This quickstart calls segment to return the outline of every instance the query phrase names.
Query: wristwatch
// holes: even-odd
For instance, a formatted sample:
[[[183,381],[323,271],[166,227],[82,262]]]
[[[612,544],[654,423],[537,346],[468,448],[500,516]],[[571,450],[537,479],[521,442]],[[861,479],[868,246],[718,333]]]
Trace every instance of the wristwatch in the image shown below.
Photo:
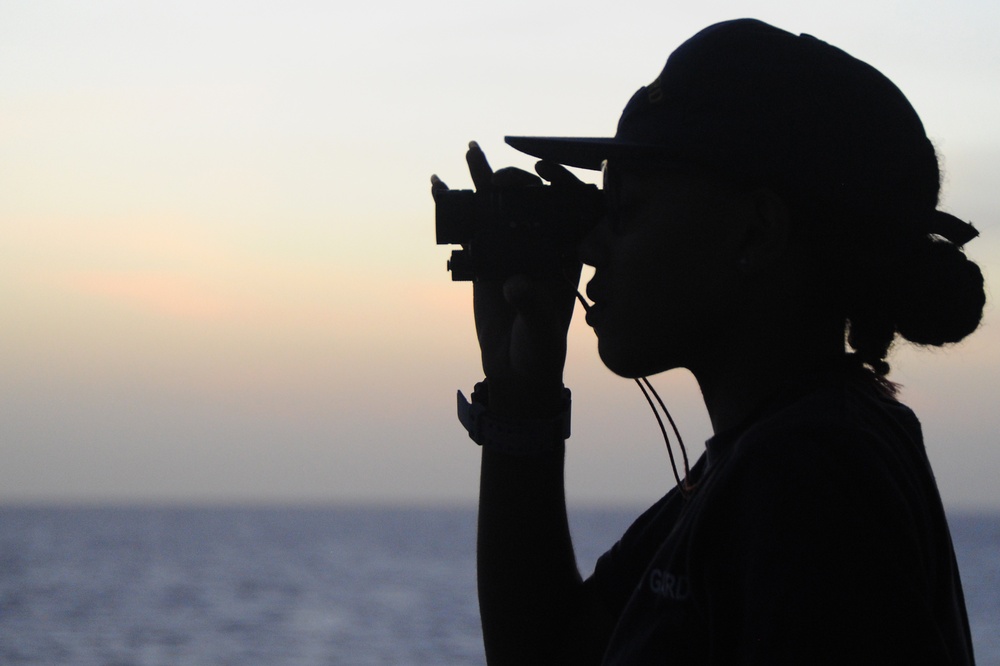
[[[571,391],[563,387],[560,412],[552,418],[522,419],[497,417],[489,412],[488,384],[485,380],[475,385],[470,402],[460,390],[457,394],[459,420],[468,432],[471,439],[483,447],[515,455],[534,455],[553,450],[562,445],[570,435],[571,409]]]

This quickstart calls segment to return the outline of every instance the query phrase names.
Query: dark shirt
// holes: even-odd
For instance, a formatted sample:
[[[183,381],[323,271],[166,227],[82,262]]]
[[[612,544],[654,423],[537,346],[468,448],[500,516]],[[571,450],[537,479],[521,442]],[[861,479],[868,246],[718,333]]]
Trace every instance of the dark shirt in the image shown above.
[[[640,517],[613,548],[601,558],[585,587],[619,620],[605,655],[605,664],[783,664],[787,663],[972,664],[973,652],[961,585],[944,512],[923,444],[920,425],[913,413],[854,371],[809,377],[788,388],[758,413],[751,426],[714,436],[690,474],[697,487],[687,500],[675,489]]]

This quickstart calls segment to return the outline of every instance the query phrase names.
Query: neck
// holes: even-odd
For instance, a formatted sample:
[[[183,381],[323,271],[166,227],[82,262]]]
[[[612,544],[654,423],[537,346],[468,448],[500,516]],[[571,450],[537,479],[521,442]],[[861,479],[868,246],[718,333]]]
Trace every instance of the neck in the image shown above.
[[[714,432],[719,433],[743,424],[755,410],[791,380],[822,369],[834,367],[845,356],[842,334],[832,335],[822,344],[816,344],[817,337],[778,338],[762,335],[739,345],[717,347],[725,350],[708,361],[691,368],[701,388]],[[808,344],[794,341],[807,340]]]

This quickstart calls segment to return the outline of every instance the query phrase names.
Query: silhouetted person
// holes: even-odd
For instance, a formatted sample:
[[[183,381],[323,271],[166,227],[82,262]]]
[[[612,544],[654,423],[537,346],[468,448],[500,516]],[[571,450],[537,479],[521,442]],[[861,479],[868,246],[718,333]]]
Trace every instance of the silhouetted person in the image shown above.
[[[813,664],[968,664],[974,660],[961,586],[946,519],[914,414],[896,400],[886,356],[896,336],[933,347],[959,341],[978,327],[984,302],[983,276],[960,248],[977,234],[968,224],[937,210],[940,177],[936,155],[915,112],[900,91],[878,71],[819,40],[782,31],[757,21],[741,20],[710,26],[675,50],[658,79],[629,100],[614,139],[510,138],[510,144],[541,159],[538,174],[570,187],[574,178],[558,164],[603,170],[608,215],[581,247],[582,261],[595,267],[587,319],[598,335],[600,356],[612,372],[636,378],[683,366],[694,374],[703,394],[715,434],[682,483],[642,515],[583,581],[578,573],[567,526],[562,475],[569,396],[561,381],[574,288],[559,280],[475,283],[475,314],[486,379],[473,396],[475,435],[483,445],[478,556],[480,603],[487,656],[491,664]],[[512,169],[493,173],[475,144],[467,155],[476,188],[520,187],[534,177]]]

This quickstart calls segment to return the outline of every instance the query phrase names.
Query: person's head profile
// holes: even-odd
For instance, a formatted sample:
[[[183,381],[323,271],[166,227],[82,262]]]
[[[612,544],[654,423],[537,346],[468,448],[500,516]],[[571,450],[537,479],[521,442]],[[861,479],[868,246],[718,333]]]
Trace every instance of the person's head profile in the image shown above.
[[[482,452],[477,554],[483,633],[488,659],[518,664],[545,655],[550,662],[658,663],[670,657],[685,663],[753,661],[796,664],[823,653],[839,664],[866,661],[972,663],[972,644],[952,542],[915,413],[899,400],[886,359],[894,338],[935,346],[959,341],[978,327],[985,302],[983,275],[961,248],[978,234],[971,225],[939,209],[940,175],[936,153],[916,112],[900,90],[877,70],[825,42],[745,19],[709,26],[676,49],[655,81],[630,98],[612,138],[511,136],[507,143],[540,159],[533,174],[515,167],[494,171],[477,143],[465,155],[483,216],[499,237],[525,229],[559,229],[551,220],[572,217],[580,234],[554,233],[572,240],[543,263],[552,270],[473,274],[473,306],[484,375],[469,401],[459,392],[458,418]],[[564,381],[570,326],[578,304],[596,335],[605,367],[636,382],[661,429],[675,484],[635,521],[584,581],[575,566],[566,510],[566,475],[573,395]],[[676,368],[689,369],[699,386],[713,433],[692,465],[681,432],[649,376]],[[540,200],[582,201],[581,210],[561,203],[556,214],[504,216],[504,204],[533,188]],[[602,170],[603,188],[581,182],[567,167]],[[584,297],[578,290],[581,262],[594,267]],[[440,179],[431,179],[436,201],[449,192]],[[629,433],[613,432],[613,450]]]
[[[985,299],[981,273],[960,248],[977,234],[970,225],[937,209],[940,185],[939,161],[917,114],[901,91],[876,69],[811,36],[797,36],[752,19],[710,25],[676,49],[655,82],[637,91],[624,110],[614,139],[507,137],[513,147],[543,159],[581,168],[603,169],[612,225],[632,223],[637,200],[647,208],[654,202],[667,224],[676,222],[684,209],[699,219],[702,229],[649,232],[631,248],[625,228],[614,242],[632,249],[610,269],[633,280],[630,289],[647,289],[645,321],[630,321],[617,292],[607,301],[623,319],[613,328],[617,335],[641,330],[661,338],[669,328],[669,313],[654,311],[657,300],[684,322],[671,322],[710,345],[714,327],[725,326],[744,309],[744,328],[758,309],[762,326],[803,324],[797,335],[820,335],[843,351],[845,334],[854,357],[882,377],[888,372],[887,353],[897,335],[917,344],[940,345],[961,340],[978,327]],[[642,369],[624,359],[605,359],[614,370],[627,375],[703,361],[675,357]],[[599,265],[594,292],[600,307],[604,285]],[[803,351],[790,340],[790,355]],[[597,252],[593,263],[608,259]]]

